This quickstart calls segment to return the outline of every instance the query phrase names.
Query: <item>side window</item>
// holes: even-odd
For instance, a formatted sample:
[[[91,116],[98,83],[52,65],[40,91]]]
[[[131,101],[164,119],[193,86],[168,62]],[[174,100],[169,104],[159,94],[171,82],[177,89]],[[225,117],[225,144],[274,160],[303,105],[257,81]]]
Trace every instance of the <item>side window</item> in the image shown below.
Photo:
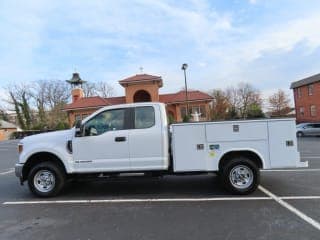
[[[85,123],[84,128],[84,136],[93,136],[100,135],[108,131],[122,130],[125,129],[125,109],[116,109],[112,110],[109,110],[101,113],[95,116],[87,122]]]
[[[135,129],[138,129],[149,128],[155,125],[155,115],[154,108],[150,106],[146,106],[148,107],[136,107],[135,110]]]

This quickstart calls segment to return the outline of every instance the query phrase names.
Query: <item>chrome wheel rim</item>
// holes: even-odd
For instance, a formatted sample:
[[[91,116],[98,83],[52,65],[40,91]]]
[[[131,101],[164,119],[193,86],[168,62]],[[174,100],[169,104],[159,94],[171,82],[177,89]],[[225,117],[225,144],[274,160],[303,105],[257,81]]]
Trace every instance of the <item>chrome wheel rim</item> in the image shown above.
[[[231,183],[235,188],[242,189],[248,188],[253,182],[254,177],[253,176],[253,171],[248,167],[244,165],[238,165],[231,169],[229,177]]]
[[[51,171],[47,170],[40,170],[35,174],[34,179],[34,185],[37,190],[41,192],[48,192],[50,191],[54,188],[55,184],[55,177],[53,173]]]

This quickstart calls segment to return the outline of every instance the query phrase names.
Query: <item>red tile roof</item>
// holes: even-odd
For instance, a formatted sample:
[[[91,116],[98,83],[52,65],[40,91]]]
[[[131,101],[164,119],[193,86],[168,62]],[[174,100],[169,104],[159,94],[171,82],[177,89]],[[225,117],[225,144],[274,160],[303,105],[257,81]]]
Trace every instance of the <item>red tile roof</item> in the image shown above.
[[[119,81],[119,83],[123,86],[127,84],[138,82],[144,82],[153,81],[157,81],[159,83],[159,87],[162,87],[162,80],[161,76],[157,76],[146,74],[136,74],[136,75],[129,77]]]
[[[92,108],[97,108],[109,105],[123,104],[127,102],[124,96],[118,97],[103,98],[98,96],[94,97],[92,97],[82,98],[73,103],[69,104],[65,106],[64,110],[68,111],[69,110],[79,109]],[[183,102],[185,101],[185,90],[184,92],[183,90],[176,93],[168,94],[160,94],[159,97],[159,101],[163,103],[169,104]],[[212,97],[204,92],[192,90],[193,91],[188,91],[188,100],[191,101],[211,101]]]
[[[110,105],[104,98],[97,96],[93,97],[89,97],[81,98],[70,104],[67,104],[64,108],[64,110],[80,109],[85,108],[96,108],[108,105]]]
[[[123,104],[127,103],[126,102],[126,98],[123,96],[119,97],[110,97],[105,99],[110,105]]]
[[[165,94],[159,95],[159,101],[165,103],[175,103],[184,102],[186,99],[185,91],[183,90],[179,91],[179,92],[171,94]],[[188,91],[188,101],[201,101],[206,100],[211,101],[213,98],[209,95],[203,92],[195,90],[192,90]]]

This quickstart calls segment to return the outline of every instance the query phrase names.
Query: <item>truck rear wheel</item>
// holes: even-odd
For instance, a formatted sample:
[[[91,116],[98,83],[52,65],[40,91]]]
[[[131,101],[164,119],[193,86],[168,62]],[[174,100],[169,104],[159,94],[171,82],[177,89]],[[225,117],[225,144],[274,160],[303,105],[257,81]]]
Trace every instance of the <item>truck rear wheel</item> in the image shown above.
[[[52,197],[58,194],[64,186],[66,177],[64,171],[60,167],[55,164],[51,162],[42,162],[32,167],[29,173],[28,179],[28,183],[30,191],[35,195],[39,197]]]
[[[251,160],[247,158],[243,157],[238,157],[230,160],[222,169],[221,174],[222,181],[227,190],[231,192],[231,193],[243,195],[251,193],[256,190],[260,180],[260,174],[259,169],[255,163]]]

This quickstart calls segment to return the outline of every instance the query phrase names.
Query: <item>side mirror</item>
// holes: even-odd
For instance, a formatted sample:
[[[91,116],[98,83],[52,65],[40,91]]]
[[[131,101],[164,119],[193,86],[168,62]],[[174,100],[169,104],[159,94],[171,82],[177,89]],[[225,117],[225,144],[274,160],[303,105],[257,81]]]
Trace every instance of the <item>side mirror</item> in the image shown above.
[[[82,122],[81,120],[77,120],[75,123],[75,136],[77,137],[82,136]]]

